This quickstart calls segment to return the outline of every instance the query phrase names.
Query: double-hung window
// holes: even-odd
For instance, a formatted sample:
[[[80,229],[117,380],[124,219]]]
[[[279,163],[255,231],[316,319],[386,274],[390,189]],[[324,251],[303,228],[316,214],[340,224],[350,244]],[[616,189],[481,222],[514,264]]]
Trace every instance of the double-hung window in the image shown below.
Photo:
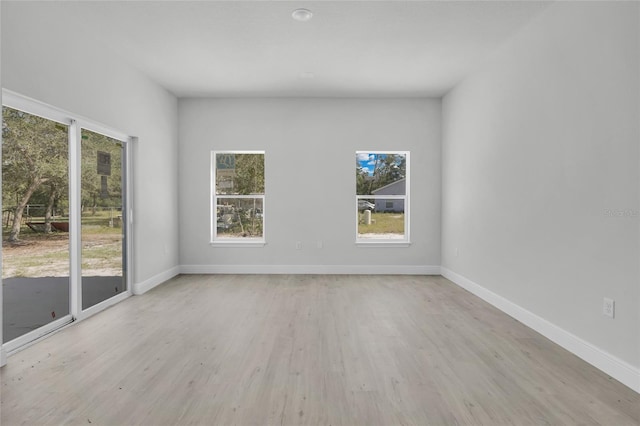
[[[355,205],[356,217],[356,244],[388,244],[405,245],[409,243],[409,151],[356,151],[356,201]]]
[[[264,245],[265,238],[265,151],[213,151],[211,156],[212,184],[211,243],[218,244]]]

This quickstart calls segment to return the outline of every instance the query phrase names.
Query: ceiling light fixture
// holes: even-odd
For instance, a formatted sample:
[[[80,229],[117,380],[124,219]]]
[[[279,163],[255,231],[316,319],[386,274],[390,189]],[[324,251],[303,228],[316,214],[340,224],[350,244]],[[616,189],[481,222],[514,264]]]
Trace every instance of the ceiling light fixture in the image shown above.
[[[292,18],[297,21],[304,22],[308,21],[312,18],[313,14],[310,10],[302,8],[301,8],[294,10],[292,13]]]

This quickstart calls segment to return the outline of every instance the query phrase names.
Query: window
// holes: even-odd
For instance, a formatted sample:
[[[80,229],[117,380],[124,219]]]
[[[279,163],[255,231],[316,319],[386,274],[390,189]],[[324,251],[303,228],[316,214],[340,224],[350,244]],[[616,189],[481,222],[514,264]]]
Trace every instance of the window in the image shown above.
[[[356,215],[357,219],[356,234],[356,243],[369,244],[409,244],[409,152],[389,152],[356,151]]]
[[[211,243],[216,244],[232,244],[237,243],[245,245],[255,244],[264,245],[265,204],[264,177],[264,151],[214,151],[211,158],[212,166],[212,206]]]

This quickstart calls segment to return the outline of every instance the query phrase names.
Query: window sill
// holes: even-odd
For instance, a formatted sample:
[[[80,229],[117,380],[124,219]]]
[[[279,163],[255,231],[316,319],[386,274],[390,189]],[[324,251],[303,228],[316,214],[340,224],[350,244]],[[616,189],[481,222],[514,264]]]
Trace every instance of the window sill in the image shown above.
[[[411,241],[400,241],[378,240],[374,240],[372,241],[356,241],[355,243],[357,247],[376,248],[387,248],[391,247],[395,248],[406,247],[411,247]]]
[[[221,240],[223,241],[213,241],[209,244],[214,247],[223,247],[240,248],[238,247],[247,248],[264,247],[266,244],[266,242],[262,240],[246,241]]]

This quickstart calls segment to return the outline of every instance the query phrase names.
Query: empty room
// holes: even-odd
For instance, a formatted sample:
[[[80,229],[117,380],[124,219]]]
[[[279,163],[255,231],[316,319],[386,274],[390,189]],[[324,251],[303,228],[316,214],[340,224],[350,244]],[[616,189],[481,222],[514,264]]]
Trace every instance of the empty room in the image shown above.
[[[2,114],[2,290],[0,294],[0,425],[147,425],[640,425],[640,2],[607,1],[5,1],[0,2]]]

